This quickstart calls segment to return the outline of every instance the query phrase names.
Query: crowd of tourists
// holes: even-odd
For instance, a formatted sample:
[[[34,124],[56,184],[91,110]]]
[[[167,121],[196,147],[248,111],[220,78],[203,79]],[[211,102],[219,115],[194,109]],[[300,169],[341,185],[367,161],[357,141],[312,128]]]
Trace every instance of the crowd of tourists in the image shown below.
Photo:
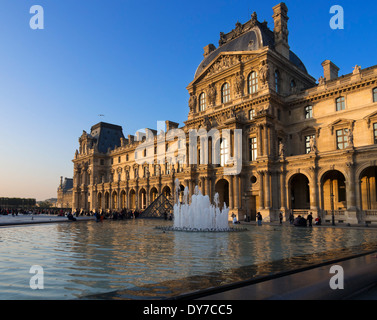
[[[86,216],[95,216],[97,221],[101,221],[105,219],[119,220],[134,219],[138,218],[140,216],[141,212],[136,210],[128,210],[124,209],[120,211],[104,211],[102,210],[98,212],[88,211],[80,211],[76,210],[72,215],[73,217]]]
[[[48,215],[63,216],[67,215],[67,210],[59,209],[42,209],[38,208],[26,209],[3,208],[0,208],[0,215],[10,215],[14,216],[23,215]]]

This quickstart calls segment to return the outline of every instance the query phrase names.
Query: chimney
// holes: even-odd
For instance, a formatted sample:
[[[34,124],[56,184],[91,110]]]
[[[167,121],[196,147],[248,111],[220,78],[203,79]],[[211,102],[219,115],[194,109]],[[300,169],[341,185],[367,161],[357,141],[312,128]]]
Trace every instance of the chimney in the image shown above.
[[[129,144],[133,144],[135,140],[135,136],[133,135],[128,135],[128,138]]]
[[[216,50],[216,47],[212,44],[210,44],[204,47],[204,53],[203,55],[205,59],[210,53],[211,53]]]
[[[177,129],[179,127],[179,123],[177,123],[167,120],[166,122],[165,120],[166,126],[166,132],[170,131],[172,129]]]
[[[287,5],[283,2],[273,7],[274,16],[273,14],[274,24],[275,50],[286,58],[289,59],[290,52],[290,48],[288,42],[288,37],[289,33],[288,28],[288,23],[289,17],[287,16],[288,10]]]
[[[324,78],[328,81],[338,78],[338,73],[340,69],[332,62],[329,60],[325,60],[322,64],[322,66],[324,70]]]

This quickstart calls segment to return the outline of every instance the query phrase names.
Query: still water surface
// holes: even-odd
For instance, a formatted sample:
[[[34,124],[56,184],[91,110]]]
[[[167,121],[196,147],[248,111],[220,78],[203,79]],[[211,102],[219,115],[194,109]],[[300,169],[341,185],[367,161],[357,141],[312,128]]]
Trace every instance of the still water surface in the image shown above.
[[[259,275],[282,271],[301,264],[319,262],[323,259],[339,258],[344,248],[352,248],[345,253],[359,253],[362,246],[377,246],[377,232],[371,229],[367,230],[316,227],[302,229],[289,226],[246,226],[249,231],[232,233],[202,233],[164,232],[154,227],[164,225],[168,226],[170,222],[148,220],[128,220],[124,221],[85,222],[26,226],[0,229],[0,299],[71,299],[84,298],[116,291],[133,290],[126,298],[136,298],[139,292],[169,282],[169,292],[176,294],[192,288],[241,280]],[[44,290],[32,290],[29,285],[32,275],[28,272],[33,265],[42,266],[44,273]],[[150,297],[160,297],[161,293],[151,290]],[[277,262],[272,267],[271,262]]]

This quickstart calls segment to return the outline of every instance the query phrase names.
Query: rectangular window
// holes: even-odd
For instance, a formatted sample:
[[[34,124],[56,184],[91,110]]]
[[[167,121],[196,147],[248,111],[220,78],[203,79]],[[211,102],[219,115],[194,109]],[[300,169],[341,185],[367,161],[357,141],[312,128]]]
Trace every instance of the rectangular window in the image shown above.
[[[344,97],[340,97],[336,99],[336,111],[346,110],[345,109],[345,99]]]
[[[336,131],[337,147],[338,150],[342,150],[348,147],[348,129],[342,129]]]
[[[227,163],[228,161],[229,152],[228,143],[226,139],[222,139],[221,143],[220,144],[220,164],[223,168]]]
[[[315,139],[315,135],[310,135],[305,137],[305,153],[307,154],[311,153],[311,139]]]
[[[170,175],[170,163],[166,163],[166,169],[165,172],[166,170],[165,174]]]
[[[311,106],[307,106],[305,109],[305,119],[309,119],[313,118],[313,107]]]
[[[254,120],[255,116],[255,109],[251,109],[249,112],[249,120]]]
[[[183,172],[184,161],[181,159],[179,159],[178,162],[178,167],[177,171],[179,172]]]
[[[377,102],[377,88],[376,88],[374,89],[373,90],[373,102]]]
[[[249,161],[256,161],[257,157],[257,138],[250,138],[249,141]]]
[[[374,144],[377,144],[377,123],[375,123],[373,124],[374,138]]]

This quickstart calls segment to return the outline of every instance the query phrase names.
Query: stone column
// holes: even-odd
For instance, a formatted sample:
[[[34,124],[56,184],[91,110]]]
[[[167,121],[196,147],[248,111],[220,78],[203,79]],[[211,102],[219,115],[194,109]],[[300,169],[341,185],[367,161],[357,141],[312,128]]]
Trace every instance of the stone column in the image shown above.
[[[268,170],[266,171],[265,172],[266,190],[266,209],[270,209],[271,207],[271,186],[270,182],[271,174]]]
[[[211,204],[213,200],[211,192],[210,183],[210,178],[208,177],[206,177],[205,182],[206,186],[205,187],[206,191],[206,195],[208,195],[210,199]]]
[[[262,171],[258,171],[259,177],[259,184],[260,202],[260,206],[259,210],[263,210],[265,208],[264,195],[264,172]]]
[[[269,143],[268,138],[269,134],[268,133],[269,129],[267,123],[264,127],[264,155],[267,156],[269,155]]]
[[[234,200],[234,208],[236,209],[240,208],[239,197],[239,176],[234,176],[235,191]]]
[[[263,152],[262,148],[263,144],[262,141],[263,141],[262,132],[262,125],[258,125],[258,129],[257,146],[257,156],[259,157],[263,156]]]
[[[146,187],[146,208],[148,208],[149,207],[151,203],[150,202],[150,187],[149,182]]]
[[[200,178],[201,182],[201,191],[204,196],[205,194],[206,196],[207,192],[205,184],[205,178],[203,177]]]
[[[355,177],[355,165],[353,162],[349,162],[348,161],[347,166],[349,169],[349,181],[347,181],[346,186],[347,186],[346,190],[347,210],[347,219],[348,223],[359,223],[357,215],[357,208],[356,203],[357,191]]]
[[[234,195],[233,188],[233,176],[229,176],[230,181],[229,186],[229,209],[233,209],[234,208],[233,199],[233,193]]]
[[[349,170],[349,183],[347,183],[347,191],[346,189],[347,195],[347,206],[348,210],[356,210],[356,194],[355,175],[355,164],[350,162],[346,164]]]
[[[127,209],[128,211],[129,207],[129,191],[128,180],[126,185],[125,192],[125,206]]]
[[[286,172],[284,169],[281,173],[280,171],[280,203],[281,211],[285,212],[286,208],[287,208],[286,201],[286,186],[285,182]]]

